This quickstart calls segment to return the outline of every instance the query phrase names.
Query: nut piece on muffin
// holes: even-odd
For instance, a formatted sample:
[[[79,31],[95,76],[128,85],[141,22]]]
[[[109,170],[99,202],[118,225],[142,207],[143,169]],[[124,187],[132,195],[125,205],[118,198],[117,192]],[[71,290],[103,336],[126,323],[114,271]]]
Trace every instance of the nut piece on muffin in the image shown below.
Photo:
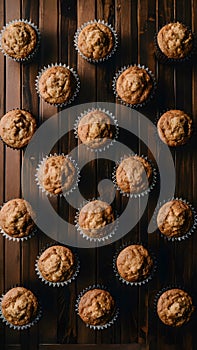
[[[105,113],[96,109],[89,112],[80,119],[78,126],[78,135],[80,139],[83,143],[89,147],[93,148],[97,148],[102,146],[112,139],[113,139],[114,135],[114,129],[115,129],[113,124],[111,124],[111,120],[109,116]]]
[[[118,186],[123,192],[127,193],[131,193],[135,194],[140,193],[148,189],[149,186],[152,180],[153,174],[152,167],[148,161],[142,157],[138,156],[131,156],[121,161],[116,171],[116,181]]]
[[[134,245],[130,245],[123,249],[119,254],[117,258],[116,263],[117,270],[119,274],[125,281],[132,282],[138,282],[146,280],[150,275],[152,271],[153,265],[153,260],[149,253],[147,249],[141,245],[135,244]]]
[[[160,139],[169,146],[178,146],[183,145],[188,141],[191,136],[192,132],[192,119],[184,112],[180,110],[170,110],[162,114],[157,124],[157,128]]]
[[[36,129],[36,121],[34,117],[28,112],[24,110],[19,109],[15,109],[8,112],[1,118],[0,123],[0,136],[5,143],[9,146],[15,148],[21,148],[27,145],[31,139]]]
[[[51,194],[57,195],[65,192],[70,190],[74,184],[77,176],[75,167],[72,161],[67,157],[63,155],[54,155],[45,159],[39,167],[37,174],[39,184],[43,189]]]
[[[38,35],[34,27],[30,24],[19,20],[20,21],[15,21],[12,23],[8,24],[1,34],[1,47],[4,53],[14,59],[19,60],[28,58],[34,51],[38,43]]]
[[[105,290],[96,288],[86,292],[80,299],[78,307],[78,313],[82,320],[88,325],[97,326],[101,326],[107,324],[113,317],[113,316],[115,309],[115,304],[114,300],[109,292]]]
[[[173,59],[180,59],[184,58],[190,54],[193,48],[193,37],[191,31],[183,24],[179,22],[174,22],[176,23],[169,23],[162,27],[159,32],[157,36],[157,41],[159,48],[164,55],[168,58]]]
[[[38,260],[38,261],[37,265],[41,276],[47,281],[54,283],[62,282],[67,281],[73,276],[75,269],[75,257],[71,250],[68,248],[63,246],[57,245],[56,246],[52,246],[46,249],[41,255]]]
[[[96,23],[87,24],[80,32],[78,38],[77,46],[82,55],[84,55],[87,59],[98,60],[106,58],[111,52],[114,47],[114,35],[111,29],[106,25],[99,22],[94,22]]]
[[[131,105],[142,104],[146,102],[149,98],[153,90],[154,84],[153,80],[151,76],[147,71],[146,69],[136,66],[130,66],[130,67],[123,71],[119,76],[116,82],[116,91],[118,95],[121,99],[124,102]]]
[[[98,237],[109,234],[112,230],[113,225],[109,225],[109,224],[113,224],[114,220],[115,220],[113,211],[111,206],[107,203],[103,201],[99,200],[94,200],[88,203],[80,210],[79,215],[78,223],[81,229],[87,236],[94,237]]]
[[[34,218],[34,214],[29,204],[23,199],[22,199],[16,198],[18,199],[13,199],[4,204],[0,211],[0,226],[4,232],[8,235],[13,238],[21,238],[29,236],[32,232],[35,227],[35,226],[34,222],[32,218]]]
[[[23,326],[28,324],[32,322],[36,318],[38,310],[38,303],[37,299],[33,293],[29,290],[23,287],[14,287],[7,292],[3,297],[1,304],[1,311],[4,318],[11,324],[15,326]]]
[[[175,237],[179,237],[183,236],[187,233],[188,233],[192,226],[194,221],[193,216],[192,210],[188,204],[180,200],[171,200],[163,205],[159,210],[157,217],[157,224],[160,231],[164,236],[172,238]]]
[[[193,305],[191,296],[187,293],[180,289],[176,288],[174,289],[170,289],[164,292],[163,293],[159,298],[157,304],[157,313],[161,321],[165,324],[169,326],[175,327],[179,327],[183,325],[189,321],[194,310],[194,306]]]

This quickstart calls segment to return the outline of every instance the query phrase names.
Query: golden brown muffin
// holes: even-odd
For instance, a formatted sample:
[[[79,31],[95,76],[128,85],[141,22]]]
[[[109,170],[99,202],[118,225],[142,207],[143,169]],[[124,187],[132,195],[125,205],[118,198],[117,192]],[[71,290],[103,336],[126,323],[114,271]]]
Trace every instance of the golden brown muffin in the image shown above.
[[[157,36],[157,42],[160,49],[165,56],[169,58],[178,59],[186,57],[192,50],[193,46],[193,39],[192,34],[184,24],[177,22],[175,23],[171,23],[167,24],[161,28]]]
[[[116,90],[119,97],[125,102],[132,105],[145,103],[144,102],[149,98],[151,93],[153,89],[153,80],[149,73],[148,73],[146,69],[138,67],[139,66],[130,66],[130,67],[123,71],[118,78],[116,84]]]
[[[48,68],[43,72],[38,80],[38,90],[41,97],[47,102],[53,104],[63,104],[69,101],[73,96],[76,86],[76,80],[73,73],[67,68],[63,66],[53,66]]]
[[[152,173],[152,168],[149,162],[145,159],[141,157],[137,156],[131,156],[129,157],[124,159],[119,165],[116,171],[116,181],[118,186],[123,192],[136,194],[148,189],[152,179],[153,171]]]
[[[27,145],[31,139],[36,129],[36,122],[34,117],[28,112],[24,110],[16,109],[10,111],[3,116],[0,121],[0,136],[5,143],[11,147],[16,148],[21,148]]]
[[[164,204],[160,209],[157,216],[157,224],[159,229],[162,234],[168,237],[179,237],[185,235],[191,228],[193,224],[193,214],[191,209],[188,204],[180,200],[173,200]]]
[[[5,319],[10,323],[16,326],[21,326],[26,325],[33,321],[35,318],[37,314],[38,310],[38,303],[37,299],[33,293],[29,290],[23,287],[15,287],[11,289],[4,295],[4,296],[2,300],[1,307],[2,313]]]
[[[160,118],[157,125],[157,128],[159,136],[163,142],[170,146],[177,146],[185,144],[189,139],[191,137],[192,129],[192,120],[187,114],[180,110],[170,110],[166,112],[160,117]]]
[[[68,281],[72,276],[74,272],[75,266],[75,259],[74,255],[71,250],[66,247],[58,245],[47,248],[43,253],[42,253],[38,260],[38,264],[37,265],[40,273],[43,278],[44,279],[50,282],[54,283]]]
[[[37,173],[38,177],[39,184],[48,192],[52,194],[57,195],[65,192],[71,189],[73,185],[76,180],[76,170],[74,165],[72,161],[68,158],[62,155],[54,155],[46,158],[40,166]]]
[[[101,289],[93,289],[88,291],[81,297],[78,308],[78,313],[81,318],[86,324],[96,326],[101,326],[106,324],[112,319],[115,307],[115,303],[114,300],[109,292]]]
[[[169,326],[177,327],[181,326],[189,321],[194,310],[192,299],[189,294],[184,291],[180,289],[176,288],[177,289],[170,289],[164,292],[159,298],[157,304],[157,312],[160,319],[163,323]]]
[[[111,124],[111,120],[109,116],[105,113],[96,109],[92,111],[91,111],[82,117],[78,125],[78,135],[81,141],[88,146],[92,148],[96,148],[101,146],[104,145],[108,140],[113,138],[114,134],[114,125]]]
[[[0,225],[3,231],[11,237],[16,238],[21,238],[26,237],[31,234],[35,226],[34,221],[33,223],[32,217],[34,217],[34,215],[30,206],[25,200],[17,198],[18,199],[13,199],[4,204],[1,210],[0,211]]]
[[[18,60],[27,58],[30,54],[32,54],[35,49],[38,42],[38,36],[36,31],[33,26],[27,23],[25,23],[19,20],[19,21],[10,24],[6,26],[2,33],[1,40],[1,46],[4,52],[4,53],[13,58]]]
[[[152,270],[153,266],[153,260],[148,251],[148,250],[141,245],[137,245],[135,244],[125,247],[119,254],[116,262],[117,270],[120,276],[125,280],[129,282],[139,282],[145,280],[150,274]]]
[[[89,59],[97,60],[105,58],[112,50],[114,46],[114,36],[112,30],[107,26],[101,23],[94,23],[86,25],[79,34],[78,39],[78,48],[79,50],[83,55]]]

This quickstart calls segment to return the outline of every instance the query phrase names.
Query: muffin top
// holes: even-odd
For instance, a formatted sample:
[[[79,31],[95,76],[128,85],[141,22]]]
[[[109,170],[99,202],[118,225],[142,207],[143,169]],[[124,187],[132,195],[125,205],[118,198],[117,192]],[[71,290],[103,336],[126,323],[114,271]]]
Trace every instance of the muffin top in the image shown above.
[[[149,162],[145,159],[139,156],[131,156],[121,161],[116,171],[116,181],[118,186],[123,192],[130,193],[139,193],[145,190],[147,190],[152,179],[152,168]]]
[[[188,232],[192,226],[193,224],[193,214],[191,209],[188,204],[180,200],[173,200],[164,204],[160,209],[157,216],[157,224],[160,231],[163,235],[170,237],[178,237],[182,236]]]
[[[170,146],[177,146],[185,144],[191,136],[192,130],[192,120],[187,114],[180,110],[170,110],[166,112],[160,117],[160,118],[157,125],[157,128],[159,136],[163,142]]]
[[[186,57],[191,51],[193,46],[193,41],[192,34],[184,24],[177,22],[175,23],[171,23],[167,24],[161,28],[157,36],[157,39],[158,45],[160,49],[163,53],[165,55],[169,58],[178,59]]]
[[[33,321],[33,320],[36,316],[38,309],[38,303],[37,299],[33,293],[29,290],[23,287],[16,287],[11,289],[10,289],[3,297],[1,305],[2,313],[5,319],[10,323],[16,326],[21,326],[26,325]]]
[[[2,33],[1,40],[1,46],[4,52],[11,57],[15,59],[24,59],[28,57],[33,51],[37,45],[38,39],[36,31],[33,26],[27,23],[25,23],[21,21],[17,21],[6,26]]]
[[[105,290],[101,289],[93,289],[88,291],[81,297],[78,308],[78,311],[79,315],[84,322],[89,325],[99,326],[104,325],[110,321],[113,316],[115,305],[114,300],[109,292]]]
[[[76,85],[76,80],[72,72],[67,68],[63,66],[53,66],[46,69],[41,75],[38,81],[38,89],[41,96],[46,102],[53,104],[60,104],[68,102],[73,96]]]
[[[113,33],[109,27],[101,23],[93,23],[87,25],[83,28],[79,34],[78,39],[78,48],[83,55],[89,59],[98,60],[106,57],[112,50],[114,46],[114,37]]]
[[[52,194],[57,195],[63,193],[66,191],[70,190],[76,179],[76,171],[75,167],[73,163],[70,159],[65,156],[61,155],[54,155],[46,158],[40,166],[38,170],[38,180],[41,186],[48,192]]]
[[[28,144],[34,133],[36,129],[36,122],[33,116],[28,112],[24,110],[16,109],[10,111],[3,116],[0,121],[0,135],[2,139],[5,143],[11,147],[16,148],[21,148]]]
[[[151,271],[153,266],[153,260],[148,251],[148,250],[141,245],[134,244],[126,247],[119,254],[117,258],[116,264],[119,275],[125,280],[129,282],[136,282],[145,280],[150,274]]]
[[[192,304],[192,299],[189,294],[184,291],[180,289],[176,288],[177,289],[170,289],[166,291],[162,294],[158,300],[157,307],[157,312],[160,319],[163,323],[169,326],[172,326],[177,327],[181,326],[189,321],[194,310],[194,308]]]
[[[114,134],[114,125],[111,124],[111,120],[109,116],[105,113],[96,109],[92,111],[91,111],[82,117],[79,122],[78,127],[78,135],[81,141],[88,146],[92,148],[96,148],[103,145],[104,144],[108,141],[113,138]]]
[[[54,246],[52,246],[46,249],[41,255],[38,261],[38,268],[43,278],[48,281],[54,283],[61,282],[69,280],[72,276],[74,272],[75,259],[74,255],[71,250],[66,247],[58,245]]]
[[[29,204],[25,200],[17,198],[18,199],[13,199],[4,204],[0,211],[0,225],[3,231],[9,235],[10,236],[16,238],[20,238],[25,237],[31,234],[33,229],[35,225],[32,219],[33,215],[34,215]]]
[[[133,105],[142,103],[146,101],[150,95],[151,92],[153,88],[153,82],[152,78],[146,69],[138,67],[139,66],[130,66],[130,67],[123,71],[118,78],[116,84],[116,90],[119,97],[125,102]]]

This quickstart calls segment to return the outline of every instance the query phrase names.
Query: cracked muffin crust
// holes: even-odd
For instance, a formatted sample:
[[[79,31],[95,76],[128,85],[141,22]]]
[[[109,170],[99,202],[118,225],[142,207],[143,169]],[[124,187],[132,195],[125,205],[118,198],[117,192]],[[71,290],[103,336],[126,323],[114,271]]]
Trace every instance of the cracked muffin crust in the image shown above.
[[[166,112],[160,117],[160,118],[157,124],[157,128],[160,139],[165,143],[170,146],[177,146],[185,144],[189,139],[191,137],[192,129],[192,119],[184,112],[180,110],[170,110]]]
[[[119,97],[125,102],[132,105],[144,103],[149,98],[154,86],[153,80],[149,73],[148,73],[146,69],[138,67],[139,66],[130,66],[130,67],[123,71],[118,78],[116,82],[116,90]]]
[[[159,47],[163,54],[169,58],[178,59],[184,58],[185,57],[192,51],[193,45],[193,39],[192,34],[185,25],[179,22],[175,22],[177,23],[171,23],[167,24],[161,28],[157,36],[157,42]]]
[[[113,138],[114,134],[114,125],[111,124],[111,120],[109,116],[105,113],[101,111],[95,109],[95,110],[91,111],[82,117],[79,122],[78,127],[78,135],[81,141],[88,146],[92,148],[96,148],[103,145],[108,141]]]
[[[171,289],[164,292],[159,298],[157,304],[157,312],[160,319],[163,323],[169,326],[177,327],[181,326],[189,321],[194,310],[194,309],[191,296],[187,293],[181,289],[175,288],[176,289]]]
[[[151,182],[153,173],[152,172],[152,168],[149,162],[145,159],[139,156],[131,156],[121,161],[116,171],[116,181],[118,186],[123,192],[130,193],[139,193],[145,190],[147,190]]]
[[[109,292],[105,290],[96,288],[86,292],[81,298],[79,304],[78,309],[78,313],[81,318],[86,324],[95,326],[99,326],[104,325],[110,321],[112,319],[115,308],[115,304],[114,300]]]
[[[13,58],[18,60],[27,58],[30,54],[32,54],[38,42],[38,38],[37,33],[33,26],[32,26],[28,23],[26,23],[21,21],[17,21],[6,26],[5,30],[3,30],[1,38],[1,46],[4,52],[9,56]]]
[[[129,282],[136,282],[145,280],[150,274],[152,270],[153,266],[153,260],[149,253],[147,249],[141,245],[133,244],[135,245],[130,245],[123,249],[119,254],[117,258],[116,264],[119,275],[125,280]]]
[[[189,206],[189,205],[184,202],[180,200],[173,200],[164,204],[159,210],[157,217],[157,224],[159,229],[162,234],[168,237],[178,237],[182,236],[188,232],[191,228],[193,224],[193,215],[192,210]]]
[[[37,173],[38,179],[40,186],[44,188],[48,192],[52,194],[57,195],[62,193],[71,189],[73,184],[76,179],[76,171],[75,167],[73,163],[70,159],[65,156],[61,155],[54,155],[45,159],[39,168]]]
[[[41,97],[47,102],[53,104],[62,104],[68,102],[73,96],[76,86],[76,80],[74,74],[67,67],[61,66],[53,66],[48,68],[43,72],[38,80],[38,90]]]
[[[8,322],[16,326],[21,326],[26,325],[33,321],[35,318],[37,314],[38,308],[38,303],[37,299],[33,293],[29,290],[23,287],[15,287],[11,289],[3,296],[3,298],[1,304],[1,310],[4,317]]]
[[[43,253],[42,253],[38,260],[38,267],[39,271],[43,278],[44,279],[50,282],[56,283],[59,282],[68,281],[72,276],[74,272],[75,266],[75,259],[74,255],[70,249],[66,247],[58,245],[47,248]]]
[[[114,37],[113,33],[109,27],[101,23],[98,22],[96,23],[89,24],[84,27],[79,34],[78,39],[78,48],[81,53],[86,57],[89,59],[97,60],[105,58],[112,50],[114,46]]]
[[[16,148],[21,148],[27,145],[31,139],[36,129],[36,122],[34,117],[28,112],[24,110],[19,109],[15,109],[10,111],[3,116],[0,121],[0,136],[5,143],[11,147]]]
[[[13,199],[4,204],[0,211],[0,226],[5,233],[14,238],[22,238],[27,236],[31,234],[35,226],[35,225],[32,218],[34,215],[30,206],[25,200],[17,198],[18,199]]]

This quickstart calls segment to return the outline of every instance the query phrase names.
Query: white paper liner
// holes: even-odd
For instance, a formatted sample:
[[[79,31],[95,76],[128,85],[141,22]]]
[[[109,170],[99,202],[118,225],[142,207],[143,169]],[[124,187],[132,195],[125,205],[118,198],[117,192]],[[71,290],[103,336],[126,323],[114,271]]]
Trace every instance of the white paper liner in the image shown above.
[[[20,326],[15,325],[7,321],[7,320],[4,316],[2,312],[2,302],[3,298],[5,295],[11,288],[17,287],[20,285],[15,285],[12,287],[4,293],[2,295],[0,298],[0,318],[2,321],[3,322],[12,329],[17,330],[25,330],[30,328],[36,324],[41,319],[42,315],[42,308],[40,303],[35,293],[32,293],[36,296],[38,303],[38,308],[36,317],[29,323],[24,325]],[[28,288],[27,288],[28,290],[30,289]]]
[[[118,42],[118,36],[116,32],[112,26],[104,21],[105,20],[98,20],[94,19],[85,23],[78,29],[77,30],[74,36],[74,46],[75,48],[82,58],[89,62],[94,63],[98,63],[103,62],[110,58],[115,52],[117,48]],[[83,28],[90,24],[94,24],[95,23],[100,23],[104,25],[110,29],[113,35],[114,40],[114,44],[112,49],[109,54],[102,58],[98,59],[89,58],[87,57],[79,50],[78,45],[78,38]]]
[[[154,97],[157,86],[156,80],[155,77],[152,72],[148,68],[143,65],[137,64],[139,65],[135,64],[133,65],[123,66],[115,75],[113,79],[112,86],[115,97],[124,105],[128,107],[136,109],[141,108],[148,104],[152,99]],[[148,97],[144,102],[136,104],[132,104],[128,103],[121,99],[121,98],[118,94],[116,88],[116,84],[117,80],[122,73],[127,69],[132,66],[136,66],[140,68],[145,69],[151,78],[152,78],[153,86]]]
[[[38,50],[40,45],[40,39],[41,37],[40,32],[37,26],[32,22],[25,19],[20,19],[18,20],[13,20],[7,23],[2,29],[0,33],[0,49],[5,56],[17,62],[26,63],[32,60],[37,53]],[[18,22],[22,22],[30,25],[36,31],[37,37],[37,42],[35,47],[33,51],[27,57],[18,59],[11,56],[6,53],[3,49],[1,45],[1,43],[2,35],[5,29],[10,25],[15,23]]]
[[[74,221],[76,229],[83,238],[90,241],[91,242],[101,242],[107,240],[113,236],[116,232],[119,224],[119,220],[118,216],[116,212],[114,212],[115,219],[116,220],[108,225],[114,226],[113,227],[113,229],[108,233],[106,233],[107,230],[107,226],[103,227],[104,228],[99,230],[104,231],[102,234],[102,231],[99,237],[88,236],[83,230],[78,223],[79,219],[80,210],[88,203],[93,201],[97,199],[93,198],[90,200],[83,200],[85,201],[81,204],[76,213]]]
[[[157,225],[157,216],[160,208],[166,203],[173,200],[179,200],[183,202],[189,206],[192,211],[193,215],[193,224],[189,231],[184,234],[183,236],[177,237],[169,237],[163,234],[159,231],[160,232],[160,236],[165,239],[172,242],[177,241],[182,241],[190,237],[194,232],[197,228],[197,214],[194,208],[187,200],[180,198],[176,197],[172,197],[167,200],[163,200],[165,201],[159,203],[156,208],[154,214],[153,219],[155,227],[156,227],[158,231],[159,229]]]
[[[114,323],[117,319],[119,315],[119,310],[117,306],[115,306],[115,308],[114,312],[112,316],[112,319],[109,321],[104,325],[90,325],[85,323],[88,328],[95,330],[102,330],[107,328],[113,325]],[[96,288],[97,289],[102,289],[106,291],[108,291],[107,287],[104,286],[99,284],[97,284],[89,286],[81,291],[78,296],[76,302],[75,306],[75,310],[79,316],[78,310],[79,306],[79,304],[80,300],[83,295],[88,291]],[[84,322],[83,319],[82,321]]]
[[[115,189],[119,191],[123,197],[124,196],[125,196],[129,198],[139,198],[149,194],[152,191],[156,184],[157,178],[157,173],[156,169],[153,165],[152,161],[145,156],[143,155],[133,154],[129,154],[122,157],[120,159],[116,164],[112,173],[112,179]],[[133,157],[134,157],[138,156],[146,160],[150,165],[152,169],[152,178],[151,182],[146,190],[143,191],[138,193],[129,193],[122,191],[120,187],[118,185],[116,179],[116,171],[121,162],[125,159],[132,156]]]
[[[73,275],[67,280],[59,282],[52,282],[45,279],[44,278],[41,273],[38,267],[38,262],[40,257],[44,251],[50,247],[59,245],[60,247],[60,244],[50,244],[52,245],[48,245],[43,249],[42,249],[40,253],[37,257],[35,265],[35,270],[39,279],[41,279],[43,283],[53,287],[61,287],[68,286],[71,282],[75,280],[79,273],[80,267],[80,263],[78,255],[76,253],[72,253],[74,254],[75,264],[74,268],[75,268]]]
[[[80,180],[80,171],[76,162],[73,158],[63,153],[59,154],[53,153],[55,154],[51,154],[48,156],[43,157],[43,158],[39,163],[36,169],[35,180],[38,186],[41,190],[44,193],[50,196],[51,197],[55,197],[60,196],[58,197],[67,196],[75,190],[78,186],[78,184]],[[45,189],[40,182],[39,178],[38,173],[39,172],[41,167],[43,166],[45,161],[49,158],[54,156],[58,156],[61,155],[70,160],[73,164],[75,168],[76,173],[75,176],[75,180],[72,185],[71,188],[64,192],[59,194],[54,194],[47,191]]]
[[[114,136],[111,140],[107,139],[107,141],[100,146],[96,148],[91,147],[87,145],[85,145],[87,148],[93,152],[100,152],[104,151],[114,144],[118,138],[119,132],[118,122],[114,115],[112,113],[105,109],[99,108],[92,108],[85,111],[78,116],[76,122],[75,120],[74,129],[75,139],[80,139],[78,135],[78,127],[79,123],[84,116],[89,113],[95,110],[97,110],[104,113],[108,115],[108,117],[112,120],[113,124],[110,124],[115,127],[115,132]]]
[[[151,250],[145,244],[141,242],[126,242],[117,249],[114,255],[113,260],[113,269],[116,276],[121,282],[129,286],[141,286],[151,281],[157,269],[157,261],[155,256]],[[145,279],[140,281],[130,282],[121,277],[119,273],[117,268],[116,263],[118,256],[123,249],[131,245],[141,245],[148,250],[148,252],[151,257],[153,261],[153,265],[151,269],[150,273]]]
[[[38,74],[36,78],[35,83],[36,90],[39,96],[47,103],[54,106],[59,107],[64,107],[72,103],[78,94],[80,89],[80,82],[79,77],[75,70],[72,68],[71,68],[65,64],[59,63],[52,64],[54,63],[44,66]],[[47,101],[44,100],[40,94],[39,89],[39,80],[42,74],[48,69],[52,67],[58,67],[58,66],[67,68],[68,69],[71,71],[76,81],[76,86],[75,91],[74,91],[72,96],[69,100],[62,103],[51,103]]]

